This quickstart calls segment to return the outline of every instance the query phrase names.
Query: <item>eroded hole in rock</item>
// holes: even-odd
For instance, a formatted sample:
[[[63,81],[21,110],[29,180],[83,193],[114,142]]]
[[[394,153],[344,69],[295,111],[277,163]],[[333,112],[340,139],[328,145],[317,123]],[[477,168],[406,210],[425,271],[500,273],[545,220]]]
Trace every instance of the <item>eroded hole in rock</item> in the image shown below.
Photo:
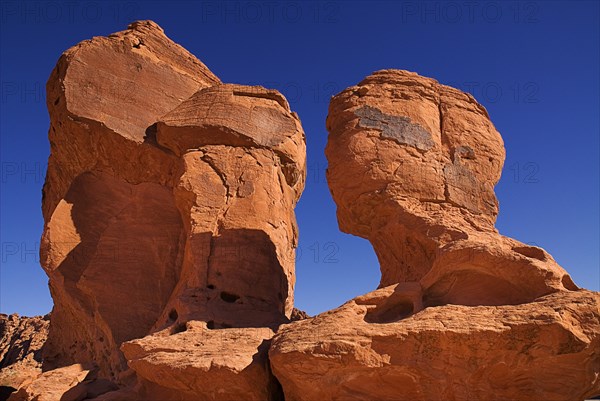
[[[455,305],[476,306],[516,305],[532,301],[531,295],[523,289],[504,279],[478,271],[476,267],[471,267],[465,266],[464,270],[457,270],[444,275],[425,291],[424,302],[425,307],[441,306],[451,304]]]
[[[169,320],[173,322],[177,320],[178,318],[178,314],[176,310],[174,309],[172,309],[169,313],[168,318],[169,316]]]
[[[425,308],[433,307],[437,307],[446,305],[447,303],[440,297],[433,296],[426,294],[423,299],[423,304]]]
[[[216,322],[213,320],[211,320],[207,322],[207,329],[214,330],[225,329],[235,327],[231,324],[230,324],[223,322]]]
[[[171,335],[181,333],[187,331],[187,327],[186,323],[181,323],[174,325],[171,329]]]
[[[292,161],[288,161],[282,158],[281,164],[281,168],[287,183],[291,186],[294,186],[297,182],[301,175],[296,164]]]
[[[575,291],[579,290],[579,288],[573,281],[571,277],[567,274],[566,274],[562,277],[561,282],[566,289],[571,291]]]
[[[412,303],[408,301],[404,301],[388,305],[382,305],[368,311],[365,316],[365,321],[369,323],[390,323],[398,321],[410,316],[414,311],[414,307]]]
[[[207,284],[207,288],[212,290],[216,288],[215,287],[213,284],[209,284],[208,286]]]
[[[140,49],[141,46],[145,45],[141,38],[136,38],[136,39],[133,44],[133,47],[137,49]]]
[[[475,159],[475,154],[473,149],[469,146],[459,146],[454,149],[454,160],[455,162],[457,158],[461,158],[471,160]]]
[[[230,303],[234,303],[235,302],[240,298],[239,296],[225,291],[222,291],[220,294],[221,299],[226,302]]]
[[[17,389],[10,386],[0,386],[0,400],[5,401],[3,400],[8,400],[8,399],[12,393],[14,393]]]
[[[210,239],[210,257],[208,261],[207,286],[213,286],[216,292],[207,292],[213,297],[218,296],[218,300],[231,305],[220,309],[216,308],[207,318],[216,322],[226,322],[237,327],[241,324],[254,327],[259,327],[274,321],[281,321],[285,320],[284,311],[289,289],[285,268],[278,260],[275,245],[265,231],[244,229],[222,230],[219,236]],[[256,311],[256,318],[249,319],[248,311]],[[241,308],[242,300],[245,306]]]
[[[540,248],[532,246],[517,246],[512,248],[512,250],[518,253],[527,257],[532,258],[543,261],[547,260],[544,251]]]

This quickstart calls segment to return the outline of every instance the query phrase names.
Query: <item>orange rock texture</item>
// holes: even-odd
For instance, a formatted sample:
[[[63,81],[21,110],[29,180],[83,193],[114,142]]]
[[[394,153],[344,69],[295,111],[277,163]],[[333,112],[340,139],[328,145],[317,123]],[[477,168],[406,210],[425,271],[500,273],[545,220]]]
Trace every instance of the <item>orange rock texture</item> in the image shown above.
[[[43,194],[44,233],[41,242],[41,259],[55,304],[49,320],[0,315],[0,388],[11,401],[168,401],[467,400],[570,401],[600,395],[600,294],[578,288],[546,251],[503,236],[494,228],[499,206],[494,191],[506,157],[502,139],[483,107],[472,96],[411,72],[380,70],[332,98],[328,115],[327,176],[341,230],[370,240],[381,264],[381,284],[376,290],[312,318],[294,307],[295,257],[298,235],[294,209],[304,189],[306,173],[305,136],[299,118],[279,92],[261,87],[222,83],[200,60],[175,43],[152,21],[137,21],[121,32],[81,42],[62,54],[47,83],[51,152]]]
[[[286,400],[385,400],[420,401],[467,400],[564,401],[582,400],[600,394],[598,371],[600,363],[600,295],[586,290],[558,292],[540,298],[530,303],[498,306],[475,306],[449,305],[427,308],[414,315],[409,314],[411,303],[405,298],[403,287],[399,284],[386,287],[356,298],[336,309],[306,320],[283,326],[274,339],[269,354],[274,373],[282,385]]]
[[[135,386],[138,394],[206,399],[266,399],[275,383],[270,373],[266,353],[274,329],[292,318],[295,250],[298,236],[294,208],[304,188],[306,165],[305,137],[299,119],[279,92],[259,87],[224,84],[190,53],[170,40],[159,26],[149,20],[131,24],[127,30],[80,43],[62,54],[47,83],[51,151],[43,201],[45,224],[42,242],[42,264],[48,276],[54,303],[48,341],[44,349],[44,371],[79,363],[96,367],[98,377],[126,386]],[[180,384],[167,378],[177,376],[182,368],[189,371],[195,385]],[[230,350],[223,349],[224,338],[229,338]],[[195,377],[202,371],[206,372],[201,382]],[[187,330],[186,325],[199,327],[203,330]]]
[[[395,70],[385,70],[374,73],[358,84],[343,91],[332,99],[327,120],[329,135],[326,151],[329,164],[327,175],[332,195],[336,203],[339,224],[342,231],[366,238],[372,243],[381,265],[381,287],[401,282],[420,282],[426,294],[427,304],[500,305],[526,302],[555,291],[577,289],[567,274],[544,250],[499,235],[494,225],[498,211],[498,203],[493,190],[500,177],[505,155],[502,139],[490,120],[486,110],[470,95],[410,72]]]
[[[0,388],[17,389],[27,384],[34,378],[41,373],[42,357],[42,348],[47,338],[49,322],[49,316],[27,317],[20,317],[16,314],[8,315],[0,314]]]
[[[384,69],[332,98],[327,121],[329,136],[326,152],[329,163],[327,179],[336,205],[340,229],[365,238],[372,243],[381,264],[382,277],[379,289],[316,317],[287,325],[276,334],[269,354],[274,373],[282,385],[287,400],[516,400],[581,400],[600,393],[600,294],[577,288],[567,273],[544,250],[500,235],[494,226],[499,207],[493,189],[500,177],[505,153],[502,140],[484,108],[467,94],[411,72]]]

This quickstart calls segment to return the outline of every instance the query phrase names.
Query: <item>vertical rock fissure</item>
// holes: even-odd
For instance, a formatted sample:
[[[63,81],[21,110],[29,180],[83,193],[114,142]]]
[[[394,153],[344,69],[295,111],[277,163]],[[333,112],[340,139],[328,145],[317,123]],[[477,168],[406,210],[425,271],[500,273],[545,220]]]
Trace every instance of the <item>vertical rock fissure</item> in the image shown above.
[[[216,220],[216,229],[212,236],[219,235],[223,226],[223,222],[229,209],[231,205],[232,198],[236,195],[232,193],[229,183],[228,185],[226,174],[221,171],[216,165],[213,160],[211,160],[210,156],[204,155],[200,157],[219,177],[221,179],[222,183],[226,190],[226,196],[225,205],[222,207]]]
[[[446,146],[446,148],[450,149],[450,143],[449,139],[444,131],[444,116],[442,100],[440,95],[437,102],[438,114],[439,123],[440,139],[442,146]],[[447,179],[443,173],[444,193],[445,202],[451,202],[450,195]]]
[[[232,196],[234,196],[231,192],[230,185],[228,184],[226,175],[219,169],[209,155],[204,155],[200,157],[217,175],[220,179],[226,191],[225,205],[220,210],[215,222],[216,222],[215,230],[211,234],[206,266],[206,285],[210,285],[210,276],[214,263],[214,255],[216,238],[220,235],[223,228],[223,222],[229,208]]]

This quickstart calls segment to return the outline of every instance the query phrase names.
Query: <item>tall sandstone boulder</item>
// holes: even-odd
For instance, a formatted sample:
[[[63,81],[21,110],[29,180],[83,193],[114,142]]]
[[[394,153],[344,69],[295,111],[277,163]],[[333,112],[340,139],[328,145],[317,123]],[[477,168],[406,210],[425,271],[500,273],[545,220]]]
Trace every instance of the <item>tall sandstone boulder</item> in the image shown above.
[[[470,95],[410,72],[392,70],[377,72],[337,95],[331,101],[327,124],[330,133],[326,151],[329,165],[327,175],[331,192],[337,207],[338,220],[342,231],[368,239],[373,245],[381,266],[381,287],[401,282],[421,282],[429,304],[439,303],[499,305],[527,302],[554,291],[577,289],[566,272],[542,249],[499,235],[494,226],[498,212],[498,204],[493,187],[499,181],[505,156],[502,138],[493,125],[485,109]]]
[[[299,120],[280,93],[260,87],[223,84],[208,68],[183,48],[171,41],[153,21],[138,21],[119,33],[82,42],[62,54],[47,83],[51,152],[43,197],[44,230],[41,247],[42,266],[48,275],[54,305],[44,357],[44,371],[79,363],[95,372],[96,377],[129,386],[128,392],[109,393],[110,397],[149,399],[267,399],[277,391],[267,360],[268,343],[278,325],[289,321],[293,310],[294,256],[298,233],[293,209],[303,190],[305,178],[305,137]],[[169,375],[177,376],[189,371],[195,384],[168,380]],[[199,371],[207,372],[203,383],[194,377]],[[224,338],[230,338],[224,351]]]
[[[329,135],[326,151],[329,164],[327,176],[341,230],[367,239],[372,243],[382,268],[379,289],[316,317],[287,325],[275,335],[269,354],[273,372],[280,381],[287,400],[487,400],[491,399],[532,400],[580,400],[600,394],[600,294],[578,289],[567,273],[542,249],[500,235],[494,226],[499,207],[493,189],[500,177],[505,155],[502,139],[483,108],[472,96],[411,72],[384,69],[332,98],[327,123]]]

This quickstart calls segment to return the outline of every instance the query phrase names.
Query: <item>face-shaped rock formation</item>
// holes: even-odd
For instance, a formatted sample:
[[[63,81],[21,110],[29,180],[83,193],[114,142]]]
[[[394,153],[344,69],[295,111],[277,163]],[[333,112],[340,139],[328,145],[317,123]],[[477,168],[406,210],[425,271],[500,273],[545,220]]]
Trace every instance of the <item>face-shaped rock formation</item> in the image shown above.
[[[297,229],[293,209],[304,187],[305,167],[304,135],[298,117],[291,112],[285,98],[277,92],[259,87],[246,87],[238,85],[221,85],[201,90],[158,121],[157,128],[157,143],[182,158],[184,172],[174,190],[177,206],[183,218],[186,241],[180,279],[164,320],[205,320],[213,327],[259,327],[279,324],[289,317],[293,306],[294,272],[294,249],[297,244]]]
[[[522,303],[558,290],[576,288],[567,274],[542,250],[499,235],[493,226],[499,209],[493,187],[499,180],[505,156],[502,139],[492,124],[486,111],[473,97],[458,90],[406,71],[386,70],[377,72],[337,95],[331,101],[327,124],[330,133],[326,151],[329,163],[327,177],[337,208],[338,221],[342,230],[368,239],[372,243],[381,264],[381,287],[401,282],[420,282],[425,289],[426,304],[496,305]]]
[[[481,400],[496,399],[541,400],[581,400],[600,393],[600,329],[600,295],[576,288],[567,273],[542,249],[499,235],[494,227],[498,207],[493,188],[499,178],[504,158],[502,141],[482,106],[467,94],[406,71],[387,70],[378,72],[332,98],[327,124],[330,133],[326,151],[329,163],[328,180],[342,230],[371,240],[380,261],[382,277],[379,290],[351,300],[339,308],[310,319],[287,325],[275,335],[269,354],[273,372],[282,385],[287,400]]]
[[[172,42],[154,22],[145,21],[132,24],[126,31],[80,43],[62,54],[47,84],[51,150],[43,202],[45,225],[42,241],[42,264],[49,277],[54,304],[48,342],[45,347],[44,368],[50,369],[75,363],[93,363],[99,368],[99,377],[128,382],[127,362],[119,348],[125,342],[161,331],[176,335],[191,320],[199,320],[208,331],[233,327],[240,328],[240,337],[256,338],[256,347],[242,347],[257,374],[270,381],[265,355],[264,336],[243,333],[251,327],[267,331],[288,320],[293,309],[294,266],[297,231],[293,209],[303,190],[305,173],[305,142],[300,122],[280,93],[259,87],[225,85],[189,52]],[[168,335],[147,340],[172,342]],[[238,378],[251,381],[243,372]],[[133,370],[141,365],[131,362]]]

